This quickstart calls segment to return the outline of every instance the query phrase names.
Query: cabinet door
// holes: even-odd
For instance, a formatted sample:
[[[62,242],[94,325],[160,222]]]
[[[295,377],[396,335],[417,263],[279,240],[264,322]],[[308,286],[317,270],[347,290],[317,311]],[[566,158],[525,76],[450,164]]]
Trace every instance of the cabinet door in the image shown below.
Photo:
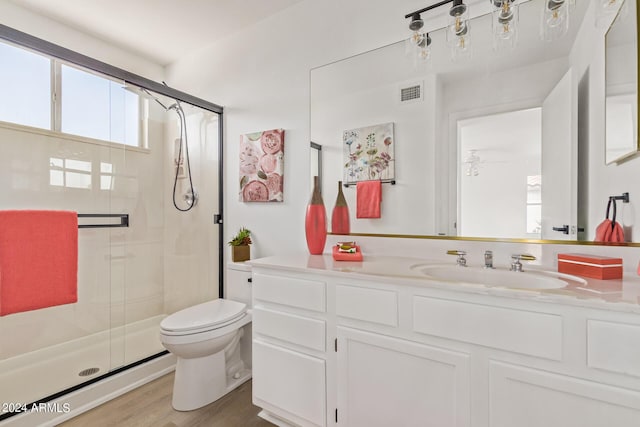
[[[605,426],[616,427],[636,427],[640,425],[640,392],[576,378],[494,361],[489,366],[490,382],[490,427],[601,427]]]
[[[386,427],[393,426],[412,427],[462,427],[470,425],[469,381],[468,355],[398,339],[338,326],[338,424],[351,427]]]
[[[326,404],[325,361],[320,359],[257,340],[253,340],[253,403],[281,418],[301,426],[326,426]]]

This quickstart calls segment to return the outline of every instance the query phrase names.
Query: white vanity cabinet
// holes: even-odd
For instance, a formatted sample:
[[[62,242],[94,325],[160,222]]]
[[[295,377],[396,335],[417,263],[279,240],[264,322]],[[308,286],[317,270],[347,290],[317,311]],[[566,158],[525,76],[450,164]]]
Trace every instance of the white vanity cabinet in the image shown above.
[[[577,299],[567,303],[549,302],[535,292],[504,295],[465,291],[453,284],[446,287],[418,281],[331,272],[327,274],[300,271],[295,276],[301,286],[315,284],[318,306],[293,309],[296,292],[275,292],[268,306],[260,300],[260,289],[254,303],[267,312],[254,317],[254,346],[254,397],[255,403],[287,420],[290,425],[318,425],[358,427],[416,426],[443,427],[640,427],[640,314],[582,306]],[[277,322],[270,318],[271,312],[295,317]],[[300,399],[319,405],[303,416],[295,411],[309,411],[310,406],[301,405]],[[304,380],[299,382],[286,376],[293,367]],[[297,387],[294,399],[285,394],[290,387]],[[278,270],[257,269],[271,275]],[[277,324],[277,332],[264,333]],[[261,281],[255,279],[254,295]],[[288,411],[278,413],[276,407]]]
[[[446,427],[469,426],[469,364],[468,355],[418,343],[338,326],[337,331],[338,340],[337,365],[337,399],[339,411],[339,425],[381,427],[401,425],[406,427],[431,426]]]
[[[253,271],[253,403],[263,409],[261,416],[277,425],[289,425],[323,427],[327,425],[326,384],[326,284],[320,280],[308,279],[293,275],[266,273]]]

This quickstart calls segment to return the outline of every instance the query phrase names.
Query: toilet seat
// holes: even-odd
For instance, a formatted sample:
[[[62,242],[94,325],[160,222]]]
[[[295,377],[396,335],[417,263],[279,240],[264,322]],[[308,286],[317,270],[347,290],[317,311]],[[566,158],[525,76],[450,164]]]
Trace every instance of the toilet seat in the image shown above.
[[[160,324],[161,330],[161,334],[166,335],[176,336],[196,334],[222,328],[235,322],[246,315],[247,308],[246,304],[235,301],[223,299],[217,299],[181,310],[166,317]]]

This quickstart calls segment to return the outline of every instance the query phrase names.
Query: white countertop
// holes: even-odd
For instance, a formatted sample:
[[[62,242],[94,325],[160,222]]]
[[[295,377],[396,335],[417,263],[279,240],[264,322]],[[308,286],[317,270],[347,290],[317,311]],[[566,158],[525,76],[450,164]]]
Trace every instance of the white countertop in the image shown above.
[[[395,283],[429,287],[471,293],[483,294],[514,298],[532,299],[538,301],[636,313],[640,314],[640,276],[626,272],[624,279],[612,280],[601,280],[581,277],[576,281],[568,281],[568,286],[558,289],[518,289],[463,282],[431,279],[424,274],[419,267],[431,264],[444,265],[442,261],[419,258],[388,256],[366,256],[363,262],[336,261],[329,255],[294,254],[274,256],[247,261],[254,267],[273,268],[293,272],[310,273],[388,282],[391,277]],[[541,271],[552,271],[525,265],[525,273],[508,272],[516,277],[520,274],[527,274],[527,270],[532,272]],[[497,265],[497,269],[508,269],[508,267]]]

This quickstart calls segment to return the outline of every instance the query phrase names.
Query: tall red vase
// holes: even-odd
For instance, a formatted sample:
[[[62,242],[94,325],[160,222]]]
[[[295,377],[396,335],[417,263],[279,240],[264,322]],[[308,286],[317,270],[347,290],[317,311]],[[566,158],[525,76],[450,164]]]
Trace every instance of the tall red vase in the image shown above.
[[[305,230],[308,249],[311,255],[315,255],[322,254],[325,246],[327,233],[326,214],[325,208],[319,188],[318,177],[314,176],[314,187],[311,199],[307,207],[305,221]]]
[[[342,190],[342,181],[338,181],[338,194],[334,208],[332,212],[332,225],[331,229],[332,233],[337,234],[350,234],[350,226],[349,211],[347,203]]]

